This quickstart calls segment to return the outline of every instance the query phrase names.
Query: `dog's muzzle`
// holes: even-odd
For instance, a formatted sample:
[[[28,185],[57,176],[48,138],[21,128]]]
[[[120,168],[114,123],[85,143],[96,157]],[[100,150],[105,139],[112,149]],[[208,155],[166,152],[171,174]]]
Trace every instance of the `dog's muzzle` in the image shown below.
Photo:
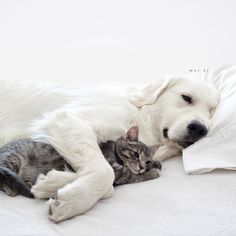
[[[190,122],[187,127],[187,133],[184,137],[182,141],[178,142],[180,143],[178,144],[184,148],[185,148],[191,145],[205,136],[208,132],[207,127],[199,122],[199,121],[194,120]]]

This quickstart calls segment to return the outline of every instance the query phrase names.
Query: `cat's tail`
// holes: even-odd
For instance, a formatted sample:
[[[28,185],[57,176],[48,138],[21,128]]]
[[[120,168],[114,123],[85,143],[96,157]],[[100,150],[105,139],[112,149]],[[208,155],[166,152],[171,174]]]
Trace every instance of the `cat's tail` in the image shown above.
[[[34,198],[34,196],[31,192],[29,187],[25,184],[21,178],[12,171],[6,167],[0,166],[0,184],[3,189],[4,190],[5,190],[8,195],[13,196],[19,194],[29,198]]]

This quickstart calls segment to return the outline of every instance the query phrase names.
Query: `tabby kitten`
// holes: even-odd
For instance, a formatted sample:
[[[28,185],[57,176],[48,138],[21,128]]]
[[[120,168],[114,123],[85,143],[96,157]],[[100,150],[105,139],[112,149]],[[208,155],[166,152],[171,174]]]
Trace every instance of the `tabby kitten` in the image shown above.
[[[132,126],[125,135],[119,138],[116,142],[110,141],[101,144],[100,147],[102,151],[104,156],[109,163],[112,167],[114,171],[115,175],[114,186],[124,184],[141,182],[154,179],[159,177],[161,166],[160,162],[151,160],[158,147],[156,146],[148,147],[143,143],[138,140],[138,131],[139,131],[137,126]]]
[[[31,139],[20,139],[7,144],[0,149],[0,189],[6,192],[10,196],[14,196],[18,194],[31,198],[34,197],[30,190],[30,188],[35,184],[39,174],[46,174],[53,169],[60,171],[74,171],[71,167],[64,159],[51,145],[35,141]],[[136,126],[129,129],[126,135],[120,138],[115,142],[109,141],[100,145],[101,150],[104,156],[114,170],[115,176],[114,185],[141,182],[159,177],[159,171],[161,167],[160,163],[152,161],[152,153],[150,149],[141,142],[138,141],[138,127]]]
[[[53,169],[61,171],[68,169],[73,170],[70,166],[51,145],[40,142],[33,141],[32,139],[20,139],[15,141],[14,141],[7,144],[0,149],[0,189],[6,192],[10,196],[14,196],[20,194],[26,197],[34,198],[34,197],[30,190],[31,187],[36,183],[37,177],[41,174],[46,174]]]

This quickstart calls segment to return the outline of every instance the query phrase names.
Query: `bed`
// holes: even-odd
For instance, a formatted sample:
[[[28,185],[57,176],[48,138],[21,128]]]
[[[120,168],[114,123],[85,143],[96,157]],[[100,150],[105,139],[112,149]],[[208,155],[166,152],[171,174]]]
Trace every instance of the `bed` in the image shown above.
[[[1,206],[1,235],[27,235],[31,236],[38,235],[76,235],[92,236],[119,235],[182,235],[234,235],[236,231],[236,182],[235,178],[236,174],[235,139],[234,117],[236,114],[234,109],[229,109],[229,105],[235,104],[236,90],[236,66],[228,66],[208,73],[203,76],[205,80],[212,80],[221,92],[221,100],[213,119],[214,124],[208,136],[183,151],[183,157],[177,157],[164,161],[161,177],[152,181],[116,187],[114,196],[107,200],[102,200],[89,211],[81,215],[57,224],[50,222],[47,218],[48,207],[46,201],[29,199],[19,196],[11,198],[0,192]],[[229,113],[227,119],[222,114],[225,107]],[[221,131],[221,136],[215,131]],[[197,173],[202,175],[192,175]]]
[[[23,197],[19,196],[13,199],[8,197],[4,194],[0,192],[1,220],[0,232],[2,236],[18,236],[22,235],[27,236],[59,236],[66,235],[75,236],[79,235],[83,236],[138,235],[142,236],[165,235],[235,235],[236,203],[236,189],[235,172],[231,171],[217,171],[200,175],[185,175],[181,159],[177,157],[166,161],[163,165],[162,176],[158,179],[143,183],[117,187],[113,198],[101,201],[92,209],[86,213],[78,217],[56,224],[50,222],[46,217],[47,207],[44,201],[27,199]]]
[[[66,85],[93,86],[104,84],[144,83],[155,79],[168,73],[177,74],[190,72],[190,76],[200,77],[204,79],[215,78],[222,72],[222,77],[232,75],[221,71],[236,71],[234,67],[224,67],[211,74],[209,67],[235,62],[234,48],[236,36],[232,29],[235,28],[235,3],[231,1],[218,2],[208,1],[202,2],[194,1],[187,3],[183,1],[120,1],[116,3],[109,1],[70,1],[66,2],[52,0],[48,1],[4,1],[0,3],[0,62],[1,66],[0,78],[27,80],[37,79],[53,81]],[[184,157],[174,157],[164,162],[161,177],[155,180],[137,184],[116,187],[114,196],[106,200],[102,200],[94,207],[84,214],[57,224],[52,223],[47,217],[48,208],[46,201],[29,199],[19,196],[11,198],[0,192],[0,236],[7,236],[112,236],[134,236],[175,235],[179,236],[200,235],[214,236],[219,235],[231,236],[236,235],[236,163],[235,126],[231,125],[232,130],[225,130],[212,142],[206,139],[184,151]],[[218,127],[223,125],[218,118],[211,135],[215,135]],[[217,88],[225,92],[223,84],[212,80]],[[230,150],[218,142],[219,138],[224,138],[223,144],[230,144]],[[228,106],[234,108],[235,100]],[[229,96],[236,93],[230,90]],[[233,110],[227,108],[224,112]],[[234,116],[227,113],[229,118]],[[236,81],[234,76],[231,81]]]

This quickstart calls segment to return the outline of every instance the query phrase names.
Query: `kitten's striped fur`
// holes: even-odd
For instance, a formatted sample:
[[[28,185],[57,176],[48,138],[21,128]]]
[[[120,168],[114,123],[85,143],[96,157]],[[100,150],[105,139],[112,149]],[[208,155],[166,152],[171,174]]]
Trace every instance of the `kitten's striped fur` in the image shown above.
[[[46,174],[53,169],[61,171],[73,171],[71,167],[55,149],[51,145],[29,139],[20,139],[7,144],[0,149],[0,189],[4,190],[9,196],[14,196],[18,194],[32,198],[34,197],[30,190],[30,189],[35,183],[39,174]],[[152,162],[152,154],[147,146],[141,142],[138,141],[138,129],[137,126],[130,128],[126,135],[120,138],[115,142],[109,141],[100,145],[103,155],[112,167],[115,173],[114,185],[141,182],[159,177],[159,170],[161,167],[160,162]]]

